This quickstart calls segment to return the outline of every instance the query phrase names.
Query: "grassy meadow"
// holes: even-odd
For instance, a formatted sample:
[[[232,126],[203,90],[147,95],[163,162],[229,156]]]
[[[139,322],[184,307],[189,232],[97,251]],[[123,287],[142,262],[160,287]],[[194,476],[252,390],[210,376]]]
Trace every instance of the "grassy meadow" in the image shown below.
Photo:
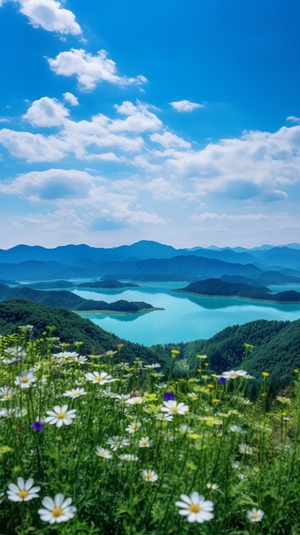
[[[166,377],[159,364],[143,362],[138,358],[131,364],[123,360],[121,344],[100,355],[80,355],[80,342],[73,345],[62,344],[49,326],[41,339],[33,339],[31,326],[24,326],[16,334],[1,336],[0,344],[0,534],[123,535],[172,535],[176,534],[233,535],[241,534],[300,535],[300,387],[298,370],[294,370],[294,383],[270,402],[268,396],[268,369],[263,372],[259,395],[255,401],[247,398],[247,384],[262,377],[250,377],[245,370],[230,370],[217,376],[209,368],[206,355],[197,355],[199,365],[195,378],[175,380],[171,377],[173,365],[178,357],[177,349],[170,351],[170,368]]]

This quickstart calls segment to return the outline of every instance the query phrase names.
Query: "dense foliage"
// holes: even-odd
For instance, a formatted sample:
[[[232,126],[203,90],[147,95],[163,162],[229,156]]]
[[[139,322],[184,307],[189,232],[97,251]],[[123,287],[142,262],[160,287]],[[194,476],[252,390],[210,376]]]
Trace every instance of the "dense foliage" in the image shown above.
[[[177,344],[181,357],[178,361],[174,372],[177,377],[188,377],[196,375],[198,366],[197,354],[206,354],[211,368],[217,373],[238,366],[246,366],[249,373],[258,376],[267,369],[270,375],[270,384],[272,391],[277,392],[291,383],[293,376],[293,370],[300,367],[300,320],[291,322],[285,321],[278,321],[258,320],[242,325],[237,325],[226,328],[208,340],[199,340],[187,343]],[[172,344],[163,346],[153,346],[160,359],[166,358],[172,346]],[[256,394],[253,389],[252,395]]]
[[[18,326],[30,324],[33,325],[33,335],[43,338],[43,333],[47,325],[56,327],[53,333],[54,336],[60,336],[61,342],[73,344],[80,341],[82,354],[98,354],[116,348],[118,344],[125,343],[125,341],[121,339],[113,334],[107,332],[89,320],[82,318],[77,314],[65,309],[47,307],[24,299],[14,299],[0,303],[0,333],[4,334],[13,333],[18,330]],[[154,352],[150,349],[142,345],[126,342],[122,353],[122,357],[131,363],[137,357],[150,363],[156,359]]]
[[[170,366],[167,376],[162,374],[158,363],[148,365],[137,359],[130,365],[123,358],[124,345],[97,355],[79,355],[80,344],[68,347],[53,335],[52,327],[46,328],[42,337],[36,338],[30,324],[0,338],[0,419],[2,430],[0,441],[0,535],[175,535],[197,535],[298,535],[300,531],[299,501],[300,497],[299,472],[300,446],[300,375],[296,369],[289,393],[276,397],[268,413],[266,402],[269,385],[268,371],[264,371],[257,401],[253,405],[245,395],[246,385],[256,380],[242,370],[213,374],[205,355],[197,355],[199,370],[196,378],[174,381],[172,373],[180,352],[172,348],[169,356]]]

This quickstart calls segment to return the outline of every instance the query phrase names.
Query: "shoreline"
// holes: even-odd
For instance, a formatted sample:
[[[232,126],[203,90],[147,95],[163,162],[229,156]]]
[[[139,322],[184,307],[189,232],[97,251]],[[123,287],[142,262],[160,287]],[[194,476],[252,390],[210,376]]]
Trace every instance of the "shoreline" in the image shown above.
[[[253,298],[245,296],[233,295],[224,295],[206,294],[191,292],[176,289],[171,291],[178,292],[184,294],[192,295],[202,297],[214,298],[231,299],[236,299],[247,300],[256,302],[260,303],[270,303],[288,305],[296,304],[300,305],[300,300],[298,301],[279,301],[272,299],[265,299]]]
[[[165,310],[164,308],[154,307],[152,308],[142,309],[138,311],[121,311],[115,310],[117,311],[111,310],[73,310],[71,311],[79,315],[83,314],[85,315],[89,314],[94,315],[120,315],[137,314],[135,315],[145,314],[149,312],[160,310]]]

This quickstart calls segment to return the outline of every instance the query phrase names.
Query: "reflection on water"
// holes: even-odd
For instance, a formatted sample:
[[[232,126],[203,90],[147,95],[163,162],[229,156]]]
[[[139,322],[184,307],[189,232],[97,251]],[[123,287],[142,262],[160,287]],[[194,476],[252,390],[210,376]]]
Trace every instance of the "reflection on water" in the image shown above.
[[[242,299],[197,296],[174,291],[172,290],[184,287],[187,283],[171,283],[162,283],[144,284],[137,288],[119,290],[74,290],[76,294],[87,299],[102,300],[110,303],[120,299],[131,301],[145,301],[155,307],[163,308],[165,310],[158,310],[142,314],[101,314],[81,313],[82,316],[91,320],[102,328],[117,335],[122,338],[148,346],[158,343],[176,343],[208,338],[230,325],[242,324],[259,319],[276,320],[288,320],[292,321],[300,318],[300,304],[279,304]]]

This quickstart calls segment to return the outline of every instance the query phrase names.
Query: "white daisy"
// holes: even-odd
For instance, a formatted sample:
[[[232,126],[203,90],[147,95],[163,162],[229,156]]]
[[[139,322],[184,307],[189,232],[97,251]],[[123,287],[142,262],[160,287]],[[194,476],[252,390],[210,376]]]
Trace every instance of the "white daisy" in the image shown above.
[[[39,509],[38,512],[42,521],[48,522],[51,524],[65,522],[74,517],[77,508],[71,505],[73,499],[69,498],[65,498],[63,494],[59,493],[53,499],[47,496],[42,500],[42,504],[44,508]]]
[[[183,516],[187,516],[188,522],[195,522],[202,523],[210,520],[214,517],[213,510],[213,502],[205,499],[204,497],[197,492],[192,492],[189,496],[182,493],[180,497],[182,501],[176,501],[175,505],[180,508],[178,513]]]
[[[162,412],[166,412],[166,413],[175,415],[177,414],[182,415],[189,411],[189,407],[183,403],[181,402],[179,403],[175,400],[167,400],[169,401],[164,401],[164,406],[161,410]]]
[[[222,377],[223,377],[227,379],[234,379],[238,377],[245,377],[247,374],[247,372],[243,370],[230,370],[232,371],[224,372],[223,371]]]
[[[53,357],[63,360],[70,358],[76,359],[79,355],[77,352],[73,352],[64,351],[57,353],[53,354]]]
[[[158,475],[154,472],[156,471],[150,470],[143,470],[141,474],[142,478],[147,482],[154,482],[158,480]]]
[[[133,396],[135,397],[131,397],[124,402],[131,405],[136,405],[141,404],[145,401],[144,400],[141,396]]]
[[[63,396],[68,397],[75,398],[84,395],[88,394],[87,393],[83,388],[77,388],[79,389],[74,389],[66,391],[63,395]]]
[[[144,438],[141,438],[138,444],[140,448],[150,447],[152,445],[152,441],[147,437],[142,437]]]
[[[172,421],[173,417],[174,416],[170,413],[165,413],[159,412],[161,413],[157,413],[155,416],[156,419],[162,421]]]
[[[51,424],[49,425],[53,425],[55,424],[58,428],[62,426],[63,425],[70,425],[72,422],[72,418],[73,420],[76,416],[76,411],[75,409],[68,411],[68,405],[65,405],[61,406],[55,406],[53,410],[54,411],[47,411],[48,416],[45,418],[45,422]]]
[[[42,489],[38,486],[33,487],[34,480],[31,478],[26,481],[21,477],[17,477],[17,484],[11,483],[8,486],[9,490],[7,491],[8,499],[14,502],[19,502],[28,501],[34,498],[38,498],[39,496],[38,492]]]
[[[96,449],[96,455],[97,455],[102,458],[109,459],[113,457],[111,453],[108,449],[103,448],[99,446],[97,446]]]
[[[115,450],[121,449],[126,446],[130,444],[129,440],[128,439],[117,436],[108,439],[107,444],[109,444],[112,450],[113,451],[117,451]]]
[[[7,386],[2,386],[4,387],[0,388],[0,400],[2,401],[6,401],[12,399],[15,393],[14,389],[11,388]]]
[[[87,362],[88,360],[89,359],[85,356],[73,356],[73,361],[78,363],[79,364],[83,364]]]
[[[130,424],[129,424],[125,430],[126,431],[131,434],[134,433],[141,427],[141,423],[137,421],[135,421]]]
[[[131,461],[137,461],[138,459],[139,458],[135,455],[131,454],[122,454],[118,456],[120,460]]]
[[[252,510],[247,512],[247,518],[252,522],[260,522],[262,519],[264,515],[264,513],[263,511],[259,509],[253,508]]]
[[[23,371],[19,377],[18,375],[15,379],[14,383],[21,388],[29,388],[33,382],[35,382],[37,379],[34,374],[31,370],[27,371]]]
[[[85,374],[86,379],[93,382],[95,384],[104,384],[109,383],[114,381],[114,379],[110,375],[105,372],[101,372],[101,373],[94,371],[95,372],[90,372]]]

